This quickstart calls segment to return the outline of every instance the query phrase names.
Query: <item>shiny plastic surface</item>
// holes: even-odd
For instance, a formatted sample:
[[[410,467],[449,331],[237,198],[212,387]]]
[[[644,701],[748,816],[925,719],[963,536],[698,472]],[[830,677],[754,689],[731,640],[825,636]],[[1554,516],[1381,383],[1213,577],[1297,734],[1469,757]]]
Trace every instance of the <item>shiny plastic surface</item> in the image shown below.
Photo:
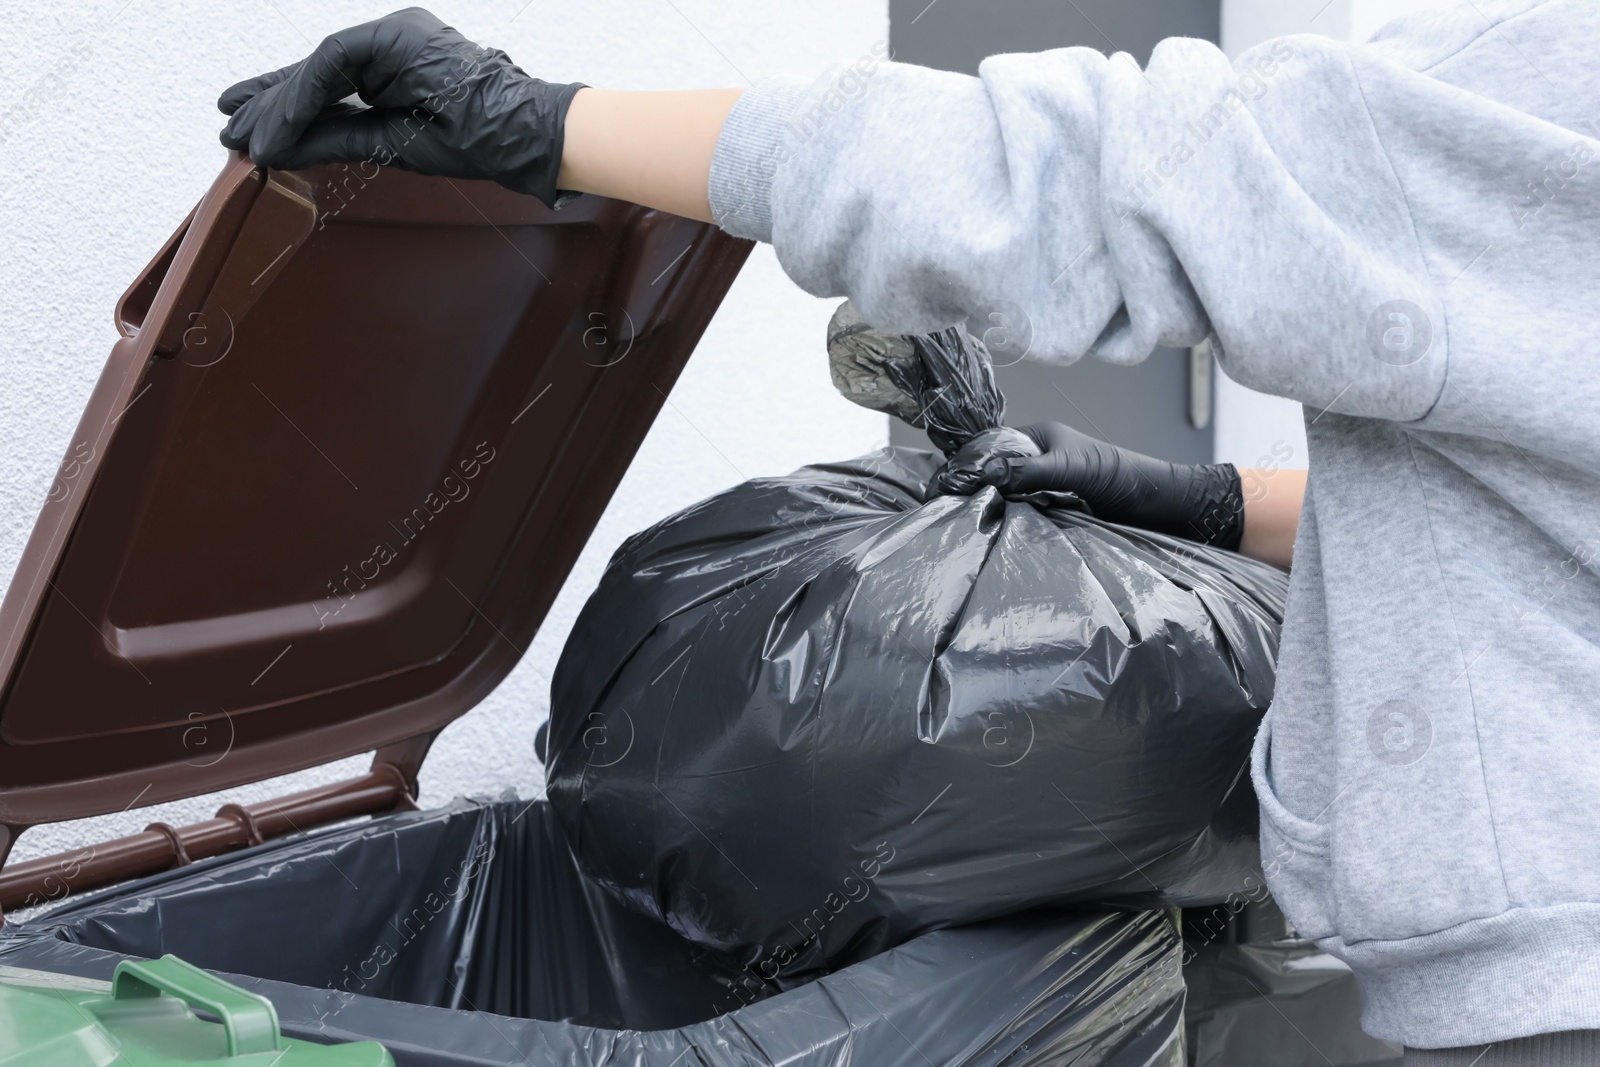
[[[377,1043],[363,1042],[326,1046],[280,1037],[269,1003],[203,973],[181,974],[191,969],[182,961],[173,958],[149,961],[123,960],[111,984],[57,974],[0,966],[0,1067],[264,1067],[394,1067],[393,1058]],[[241,1017],[261,1021],[246,1040],[235,1040]],[[190,1010],[195,1005],[219,1013],[222,1022],[203,1021]],[[129,971],[141,972],[161,988],[130,984]]]
[[[438,811],[397,815],[194,865],[72,904],[0,936],[0,963],[105,978],[121,958],[174,952],[273,1002],[285,1033],[322,1040],[379,1039],[402,1067],[531,1063],[594,1067],[747,1067],[782,1064],[792,1067],[1065,1064],[1087,1067],[1178,1067],[1182,1064],[1180,944],[1172,915],[1160,912],[1033,914],[935,933],[785,993],[624,908],[581,878],[545,802],[458,803]]]
[[[942,456],[892,449],[874,455],[747,483],[675,515],[623,544],[578,621],[553,679],[549,790],[585,871],[635,908],[777,980],[796,980],[931,930],[1045,904],[1110,900],[1139,905],[1217,901],[1258,871],[1255,802],[1246,771],[1251,740],[1271,696],[1287,575],[1235,554],[1095,520],[1067,496],[929,496]],[[951,447],[989,426],[1001,406],[991,383],[950,361],[925,376],[923,403]],[[950,347],[917,345],[926,361]]]
[[[466,712],[518,661],[749,248],[707,225],[601,198],[582,197],[558,212],[492,183],[428,178],[386,167],[267,172],[237,156],[118,306],[116,342],[0,609],[0,824],[17,828],[216,791],[430,733]]]

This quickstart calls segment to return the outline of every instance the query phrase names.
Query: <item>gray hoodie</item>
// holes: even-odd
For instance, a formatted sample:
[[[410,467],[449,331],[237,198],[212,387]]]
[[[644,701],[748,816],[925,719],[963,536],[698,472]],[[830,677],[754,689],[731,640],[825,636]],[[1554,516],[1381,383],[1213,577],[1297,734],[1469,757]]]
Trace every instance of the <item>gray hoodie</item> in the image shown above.
[[[1167,40],[1142,72],[1130,58],[1074,48],[988,58],[975,78],[864,58],[809,85],[765,84],[747,93],[730,115],[713,161],[710,196],[719,224],[772,243],[790,277],[815,295],[848,295],[875,326],[911,333],[974,316],[1029,328],[1034,357],[1138,362],[1156,345],[1189,346],[1210,335],[1232,379],[1304,404],[1311,474],[1298,537],[1277,694],[1252,759],[1269,885],[1298,930],[1353,966],[1368,996],[1364,1026],[1374,1035],[1418,1047],[1456,1046],[1600,1025],[1600,345],[1600,4],[1580,0],[1478,2],[1396,22],[1363,46],[1303,35],[1264,44],[1233,63],[1204,41]]]

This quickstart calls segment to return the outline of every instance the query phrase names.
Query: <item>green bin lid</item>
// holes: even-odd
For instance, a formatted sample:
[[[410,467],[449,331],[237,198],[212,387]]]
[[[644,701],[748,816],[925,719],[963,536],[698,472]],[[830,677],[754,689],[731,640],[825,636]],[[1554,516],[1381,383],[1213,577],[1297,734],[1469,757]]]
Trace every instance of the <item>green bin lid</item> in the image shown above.
[[[277,1014],[268,1000],[224,981],[171,955],[150,961],[125,960],[118,964],[111,983],[0,965],[0,1067],[165,1067],[171,1065],[225,1065],[232,1067],[393,1067],[393,1057],[376,1041],[323,1045],[280,1036]],[[215,1015],[221,1022],[206,1022],[194,1014],[195,1007]]]

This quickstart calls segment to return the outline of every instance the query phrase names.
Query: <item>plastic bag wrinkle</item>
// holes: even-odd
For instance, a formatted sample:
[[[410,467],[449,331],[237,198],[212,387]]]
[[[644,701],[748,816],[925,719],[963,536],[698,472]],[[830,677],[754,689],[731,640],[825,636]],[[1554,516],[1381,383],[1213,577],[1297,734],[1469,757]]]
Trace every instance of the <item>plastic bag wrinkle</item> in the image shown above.
[[[1253,829],[1239,815],[1250,793],[1239,773],[1271,692],[1285,575],[1231,553],[1101,522],[1070,495],[941,495],[939,478],[963,449],[1021,447],[999,428],[1004,407],[981,347],[957,327],[911,345],[867,344],[851,326],[848,373],[882,400],[907,397],[947,456],[896,448],[741,485],[656,525],[618,551],[576,625],[553,682],[549,790],[586,873],[710,949],[764,968],[781,984],[797,984],[927,931],[1044,904],[1189,904],[1224,897],[1260,870]],[[619,706],[634,716],[640,759],[605,767],[585,766],[580,724]],[[697,628],[702,635],[673,700],[645,683],[667,660],[666,645]],[[845,876],[871,892],[840,907]],[[779,656],[782,650],[808,649],[807,670]],[[749,580],[735,592],[719,592],[729,572]]]
[[[1085,642],[1077,632],[1017,643],[1009,654],[994,658],[994,662],[1006,664],[1005,669],[1020,686],[1018,679],[1046,673],[1029,665],[1025,668],[1015,659],[1017,648],[1032,647],[1060,650],[1054,653],[1056,665],[1048,678],[1040,677],[1039,683],[1054,682],[1045,697],[1082,709],[1055,729],[1055,758],[1073,760],[1073,751],[1105,753],[1104,742],[1112,740],[1112,762],[1121,766],[1133,750],[1117,747],[1112,735],[1089,745],[1074,737],[1079,730],[1090,730],[1114,708],[1116,717],[1104,721],[1133,724],[1150,724],[1152,715],[1175,719],[1172,729],[1218,705],[1217,700],[1237,709],[1222,716],[1203,734],[1191,742],[1200,752],[1210,751],[1217,760],[1215,745],[1230,737],[1237,748],[1236,758],[1222,759],[1213,765],[1225,767],[1215,782],[1195,779],[1193,796],[1177,808],[1192,820],[1186,824],[1191,835],[1180,841],[1166,840],[1167,831],[1158,832],[1155,841],[1147,841],[1137,855],[1125,840],[1119,843],[1124,852],[1143,863],[1148,855],[1160,869],[1168,856],[1173,866],[1211,868],[1210,876],[1183,871],[1149,873],[1162,880],[1163,892],[1169,888],[1186,893],[1226,895],[1227,887],[1256,870],[1254,859],[1238,863],[1251,849],[1234,847],[1240,834],[1230,827],[1230,835],[1206,833],[1202,809],[1220,802],[1222,793],[1235,779],[1234,773],[1246,758],[1249,736],[1254,732],[1264,694],[1270,693],[1270,678],[1261,679],[1247,695],[1235,683],[1235,666],[1210,643],[1215,628],[1207,611],[1193,595],[1169,583],[1158,568],[1149,568],[1152,560],[1161,561],[1158,543],[1134,541],[1135,564],[1125,556],[1108,570],[1102,558],[1121,535],[1116,530],[1074,511],[1043,513],[1023,502],[1004,502],[1003,527],[1018,520],[1009,517],[1013,513],[1027,516],[1029,525],[1043,520],[1065,527],[1061,535],[1079,549],[1069,559],[1078,574],[1075,597],[1103,598],[1107,610],[1116,612],[1115,624],[1108,617],[1090,620],[1088,638]],[[775,799],[782,797],[782,805],[794,807],[796,816],[803,816],[803,820],[774,827],[769,833],[778,847],[811,851],[815,841],[807,840],[829,834],[828,826],[842,846],[829,846],[824,853],[833,859],[815,864],[817,869],[828,870],[845,866],[852,853],[850,843],[882,840],[867,828],[871,823],[857,820],[851,829],[853,815],[838,819],[840,800],[829,800],[842,790],[854,790],[861,796],[860,805],[882,812],[880,827],[908,826],[953,778],[949,772],[934,767],[919,771],[901,758],[862,773],[867,764],[861,746],[891,746],[892,731],[884,733],[870,723],[851,725],[865,715],[891,728],[894,716],[873,708],[893,707],[895,698],[886,694],[899,691],[911,700],[915,691],[905,688],[909,682],[903,671],[912,665],[919,672],[917,688],[920,689],[929,677],[931,635],[941,635],[944,640],[943,665],[949,667],[952,648],[959,648],[954,636],[967,626],[967,634],[973,634],[972,597],[976,588],[974,574],[959,571],[963,606],[952,611],[939,603],[948,603],[947,589],[934,598],[897,599],[911,606],[896,612],[874,611],[862,597],[883,601],[882,589],[889,585],[872,577],[896,563],[895,553],[874,552],[874,564],[868,573],[858,576],[863,584],[851,586],[848,595],[835,592],[846,587],[834,583],[826,593],[818,586],[818,577],[808,574],[803,578],[791,564],[778,579],[808,582],[807,602],[815,595],[839,596],[843,625],[824,636],[834,643],[816,646],[829,663],[820,691],[805,694],[804,701],[815,704],[811,711],[821,715],[827,729],[818,732],[816,743],[806,747],[802,764],[794,765],[794,772],[804,772],[798,779],[767,760],[727,759],[726,753],[704,752],[689,758],[674,754],[671,774],[691,781],[719,759],[723,766],[763,768],[762,780],[724,776],[721,780],[726,788],[738,788],[744,797],[753,788],[774,791],[767,794]],[[1029,902],[1108,899],[1094,890],[1095,878],[1113,875],[1108,881],[1100,882],[1108,894],[1125,896],[1141,901],[1168,899],[1138,879],[1129,879],[1125,861],[1094,861],[1092,856],[1080,853],[1077,876],[1061,871],[1051,880],[1050,897],[1041,882],[1038,888],[975,903],[959,899],[958,892],[970,893],[981,877],[953,878],[942,900],[939,888],[931,892],[920,885],[914,892],[908,887],[903,894],[905,910],[896,907],[885,912],[877,902],[881,894],[877,888],[865,905],[852,905],[860,914],[853,915],[848,910],[835,920],[837,933],[830,932],[821,947],[819,966],[833,966],[842,960],[833,954],[847,943],[861,946],[853,952],[882,946],[902,939],[914,928],[906,919],[911,913],[942,914],[949,917],[938,922],[958,921],[956,915],[971,916],[980,909],[1027,906]],[[748,928],[780,931],[787,922],[774,922],[769,928],[759,926],[771,920],[739,910],[759,905],[771,884],[793,884],[795,877],[805,877],[796,864],[774,866],[770,878],[754,871],[747,862],[748,848],[756,846],[738,825],[713,824],[724,815],[713,816],[713,823],[701,818],[702,812],[686,804],[685,797],[672,793],[674,802],[693,814],[694,821],[717,840],[719,847],[731,852],[739,866],[752,876],[754,883],[763,887],[763,893],[751,892],[749,905],[729,903],[734,892],[695,880],[706,894],[696,893],[694,903],[675,895],[669,879],[652,878],[652,907],[662,909],[663,917],[672,916],[675,908],[688,907],[694,917],[680,916],[669,920],[684,930],[719,938],[710,943],[738,954],[741,946],[756,953],[770,951],[770,946],[784,942],[773,933],[727,939],[730,922],[746,923],[754,917],[757,924]],[[1173,684],[1159,683],[1160,692],[1141,693],[1136,680],[1130,675],[1138,673],[1142,664],[1157,664],[1155,677],[1177,666],[1169,661],[1171,651],[1187,647],[1192,640],[1201,659],[1176,661],[1190,664],[1182,670],[1191,673],[1203,664],[1213,664],[1195,677],[1204,677],[1214,690],[1218,678],[1225,679],[1227,692],[1195,697],[1203,707],[1172,698]],[[702,714],[709,710],[712,719],[732,724],[737,744],[751,744],[762,735],[738,725],[740,717],[750,714],[757,705],[770,708],[763,715],[791,714],[801,709],[783,706],[787,694],[763,690],[755,704],[749,703],[754,696],[734,697],[735,702],[744,700],[744,710],[729,718],[729,711],[708,707],[706,680],[697,674],[714,666],[714,661],[697,658],[684,682],[684,696],[678,699],[691,699]],[[647,840],[671,841],[668,847],[675,856],[679,849],[705,848],[688,837],[694,833],[687,825],[674,829],[665,826],[666,838],[659,838],[655,830],[637,839],[637,848],[648,848]],[[922,825],[930,823],[930,817],[914,828],[918,847],[923,849],[928,862],[950,862],[964,868],[968,864],[951,854],[949,849],[933,849],[929,841],[920,835]],[[811,891],[781,894],[793,900],[794,917],[820,900],[831,890],[819,878]],[[604,680],[609,695],[606,699],[619,699],[636,714],[638,693],[624,678]],[[845,685],[870,675],[893,687],[876,700],[868,700],[858,689],[854,696]],[[1132,643],[1121,636],[1125,618],[1142,627],[1147,617],[1160,621],[1161,631]],[[915,472],[909,471],[900,479],[914,484],[922,472],[935,470],[937,462],[931,458],[915,458],[914,454],[895,453],[895,460],[899,464],[917,464]],[[901,800],[886,798],[882,792],[850,779],[868,778],[894,783],[896,788],[921,794]],[[610,775],[602,791],[596,794],[589,776],[585,775],[586,803],[599,803],[607,808],[615,802],[605,798],[621,783]],[[595,854],[585,855],[585,863],[591,872],[620,887],[629,883],[629,876],[617,876],[610,863],[594,864]],[[1001,828],[975,838],[965,837],[970,831],[960,831],[967,848],[977,850],[983,836],[1011,839],[1010,817],[1001,815]],[[675,630],[713,617],[710,603],[676,617]],[[1023,569],[1057,558],[1057,571],[1064,558],[1030,544]],[[1265,612],[1246,616],[1262,632],[1264,641],[1276,641],[1275,623]],[[635,795],[635,800],[625,805],[630,820],[638,812],[656,825],[658,820],[648,814],[650,797]],[[584,820],[580,850],[589,851],[594,834],[602,825],[597,821]],[[981,560],[984,570],[995,567],[994,549],[1003,539],[986,542]],[[936,750],[946,746],[947,731],[924,728],[920,736],[935,737],[939,743],[925,745]],[[1084,842],[1105,847],[1103,839],[1087,824],[1081,824]],[[573,677],[564,674],[558,683],[557,727],[563,712],[559,702],[571,690],[562,689]],[[1108,781],[1106,775],[1114,772],[1114,767],[1098,766],[1088,770],[1093,781]],[[989,870],[1010,872],[1017,869],[1004,857],[989,862]],[[868,942],[854,936],[859,929],[881,931],[882,941]],[[939,519],[960,513],[959,501],[955,510],[947,511],[951,504],[942,504],[938,514],[924,521],[937,523]],[[698,726],[680,720],[674,711],[672,733]],[[552,775],[552,792],[560,803],[560,768]],[[1195,766],[1200,762],[1194,754],[1179,757],[1179,765]],[[1037,716],[1036,704],[1033,697],[1016,701]],[[1176,625],[1169,616],[1179,608],[1188,622]],[[850,569],[849,557],[835,557],[834,566]],[[902,542],[901,553],[916,547],[919,537]],[[559,753],[560,731],[556,729],[552,737],[552,751]],[[1128,799],[1141,802],[1148,799],[1146,787]],[[759,630],[751,644],[753,652],[759,652],[759,642],[765,638]],[[755,866],[771,866],[771,859],[757,855]],[[880,546],[871,536],[855,544],[870,544],[874,550]],[[1137,575],[1134,587],[1139,593],[1129,593],[1129,574]],[[684,737],[674,738],[674,751],[682,752]],[[827,526],[818,526],[815,536],[826,539]],[[929,542],[930,529],[920,530],[920,541]],[[743,610],[766,611],[758,601]],[[1193,565],[1185,554],[1181,567],[1187,572]],[[714,811],[730,812],[730,805],[718,803]],[[884,523],[898,523],[899,515],[885,516]],[[619,624],[613,613],[606,624],[614,629]],[[1085,700],[1085,684],[1097,690]],[[980,859],[970,865],[980,871],[986,865]],[[1092,583],[1084,585],[1082,574],[1094,575]],[[1115,604],[1112,589],[1123,597],[1120,605]],[[973,750],[981,754],[981,731]],[[966,718],[984,714],[983,708],[973,710]],[[637,667],[626,670],[628,677],[640,674]],[[1042,850],[1037,845],[1026,852],[1029,857]],[[1184,586],[1192,583],[1186,573],[1180,578]],[[863,663],[857,658],[867,654],[873,662]],[[1023,796],[1039,796],[1037,786]],[[724,503],[731,507],[739,502],[729,497]],[[1106,764],[1102,754],[1093,757],[1099,764]],[[943,882],[938,875],[921,881]],[[890,817],[890,809],[899,806],[899,814]],[[642,728],[654,737],[655,726]],[[647,749],[656,742],[640,739]],[[1176,608],[1158,607],[1169,600]],[[1047,866],[1047,859],[1037,859],[1039,867]],[[1191,841],[1194,847],[1184,849],[1183,841]],[[644,656],[644,662],[665,657]],[[764,811],[774,803],[757,804]],[[653,632],[657,624],[654,620],[647,620]],[[1039,662],[1048,662],[1050,656],[1037,657]],[[624,685],[624,689],[612,689],[613,683]],[[875,634],[865,645],[862,637]],[[641,860],[623,861],[632,866]],[[924,698],[920,694],[914,697],[920,703]],[[1021,770],[1029,771],[1025,760]],[[644,859],[646,870],[652,862]],[[850,536],[859,538],[859,529]],[[881,473],[885,464],[877,462]],[[725,832],[735,835],[730,841]],[[747,801],[743,810],[751,810]],[[1097,868],[1105,874],[1092,873]]]

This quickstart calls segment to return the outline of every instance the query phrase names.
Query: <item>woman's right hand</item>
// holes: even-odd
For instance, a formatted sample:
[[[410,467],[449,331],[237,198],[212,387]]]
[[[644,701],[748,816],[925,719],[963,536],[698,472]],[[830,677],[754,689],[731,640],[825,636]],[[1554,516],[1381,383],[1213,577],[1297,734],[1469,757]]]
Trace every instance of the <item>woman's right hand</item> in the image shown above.
[[[449,177],[490,179],[552,205],[556,201],[566,113],[581,84],[551,84],[527,76],[504,52],[475,44],[424,9],[410,8],[331,34],[303,61],[235,84],[219,97],[218,108],[231,117],[220,137],[225,146],[246,152],[257,164],[291,170],[319,163],[363,161]],[[354,93],[370,107],[352,114],[322,115],[326,109]]]
[[[1099,518],[1237,550],[1245,527],[1239,472],[1232,464],[1179,465],[1110,444],[1061,423],[1044,422],[1001,432],[1025,436],[1039,451],[1035,456],[1014,448],[983,457],[981,470],[973,472],[968,493],[986,484],[1010,496],[1045,491],[1071,493],[1082,499]],[[951,458],[950,467],[961,465],[962,452]]]

